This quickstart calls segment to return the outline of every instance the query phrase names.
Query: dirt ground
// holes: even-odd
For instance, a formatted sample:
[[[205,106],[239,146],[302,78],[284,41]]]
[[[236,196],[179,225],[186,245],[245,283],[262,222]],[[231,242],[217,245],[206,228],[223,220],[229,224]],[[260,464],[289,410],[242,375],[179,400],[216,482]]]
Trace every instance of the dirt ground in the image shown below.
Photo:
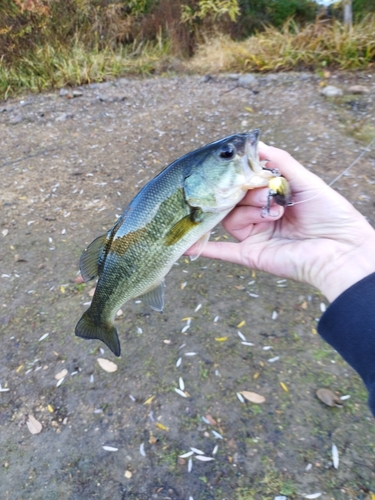
[[[375,424],[366,403],[367,394],[358,376],[316,333],[317,322],[328,302],[315,289],[237,266],[201,258],[191,263],[183,256],[167,277],[165,313],[159,314],[136,302],[125,304],[117,321],[123,355],[116,359],[101,342],[76,339],[73,328],[88,304],[94,283],[76,284],[79,256],[86,245],[109,228],[143,184],[174,159],[191,150],[227,135],[260,127],[263,141],[285,148],[309,168],[329,182],[361,153],[375,128],[375,74],[337,74],[327,81],[345,91],[342,97],[328,98],[321,95],[320,77],[312,74],[289,73],[259,77],[255,89],[239,87],[235,76],[205,77],[179,75],[146,79],[128,79],[20,98],[0,103],[0,216],[0,324],[1,338],[0,371],[0,498],[6,500],[101,499],[122,500],[240,500],[285,498],[375,499]],[[334,185],[375,225],[375,148]],[[328,388],[344,399],[342,408],[325,406],[315,395],[318,388]],[[240,401],[236,393],[249,390],[265,397],[263,405]],[[119,369],[111,374],[99,367],[98,357],[114,361]],[[352,84],[365,85],[369,93],[353,95],[349,89]],[[338,469],[332,467],[332,444],[337,446],[340,461]],[[199,461],[199,453],[180,459],[192,447],[213,460]],[[183,379],[187,398],[174,391]],[[223,228],[217,228],[212,238],[226,238]],[[238,331],[253,345],[244,345]]]

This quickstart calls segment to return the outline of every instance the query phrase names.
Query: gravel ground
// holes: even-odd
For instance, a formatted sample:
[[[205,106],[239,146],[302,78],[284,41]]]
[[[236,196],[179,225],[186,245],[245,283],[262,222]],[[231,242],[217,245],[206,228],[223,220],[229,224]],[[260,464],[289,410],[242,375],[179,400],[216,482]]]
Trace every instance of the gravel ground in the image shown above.
[[[89,242],[110,228],[137,191],[163,167],[183,154],[223,136],[260,127],[264,141],[287,149],[308,168],[329,181],[353,162],[375,133],[375,74],[333,74],[326,83],[342,90],[343,95],[322,96],[322,77],[305,73],[286,73],[239,80],[235,74],[215,77],[177,76],[139,80],[124,79],[0,102],[1,169],[0,268],[0,326],[2,345],[0,360],[0,497],[5,500],[24,499],[228,500],[322,498],[320,499],[375,499],[375,427],[366,402],[367,394],[357,375],[316,333],[317,321],[328,302],[315,289],[241,267],[200,258],[192,263],[183,256],[167,277],[165,313],[157,314],[138,302],[125,304],[116,322],[124,354],[117,360],[102,343],[75,338],[74,326],[91,299],[93,284],[76,283],[79,255]],[[375,225],[375,148],[334,185]],[[329,388],[338,397],[347,396],[341,408],[327,406],[315,396],[317,388]],[[245,390],[264,396],[264,403],[253,403],[236,395]],[[98,357],[117,363],[116,372],[104,371]],[[339,468],[333,466],[332,445],[338,447]],[[219,226],[211,238],[228,238]],[[365,86],[359,95],[353,85]],[[186,390],[185,398],[174,389]],[[193,449],[193,455],[181,457]]]

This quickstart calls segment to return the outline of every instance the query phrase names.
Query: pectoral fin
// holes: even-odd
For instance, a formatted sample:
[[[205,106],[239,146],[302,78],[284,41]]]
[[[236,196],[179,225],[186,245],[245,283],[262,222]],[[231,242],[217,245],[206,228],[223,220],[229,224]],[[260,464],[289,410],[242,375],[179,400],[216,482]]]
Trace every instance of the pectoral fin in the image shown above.
[[[195,243],[195,247],[196,253],[192,255],[190,255],[190,260],[193,261],[197,259],[200,256],[206,245],[209,240],[211,234],[211,230],[205,234]]]
[[[164,308],[164,286],[165,288],[164,279],[161,283],[144,294],[139,297],[143,302],[148,304],[151,308],[159,312],[162,312]]]
[[[81,256],[79,266],[82,277],[85,282],[92,280],[98,276],[98,266],[99,260],[105,245],[107,234],[104,234],[93,241],[84,251]]]
[[[170,230],[166,235],[164,239],[164,243],[167,247],[177,243],[180,240],[187,234],[188,234],[191,229],[197,226],[200,222],[195,216],[195,212],[193,212],[186,216],[176,223]]]

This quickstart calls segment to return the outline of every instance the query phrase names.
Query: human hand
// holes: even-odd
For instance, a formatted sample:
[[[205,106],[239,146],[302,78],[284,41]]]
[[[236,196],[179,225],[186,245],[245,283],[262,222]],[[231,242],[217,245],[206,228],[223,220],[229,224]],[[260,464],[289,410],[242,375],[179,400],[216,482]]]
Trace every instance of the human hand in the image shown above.
[[[330,187],[321,179],[306,169],[286,152],[259,142],[260,159],[268,159],[267,168],[278,169],[290,184],[295,205],[285,208],[271,203],[271,214],[263,219],[261,215],[261,208],[266,205],[268,189],[256,189],[248,191],[245,197],[227,216],[222,223],[225,229],[238,240],[238,243],[226,242],[208,242],[201,255],[244,265],[251,268],[268,272],[283,277],[308,283],[319,288],[331,302],[345,290],[361,279],[375,271],[375,230],[357,210],[344,198]],[[186,253],[194,253],[194,247]]]

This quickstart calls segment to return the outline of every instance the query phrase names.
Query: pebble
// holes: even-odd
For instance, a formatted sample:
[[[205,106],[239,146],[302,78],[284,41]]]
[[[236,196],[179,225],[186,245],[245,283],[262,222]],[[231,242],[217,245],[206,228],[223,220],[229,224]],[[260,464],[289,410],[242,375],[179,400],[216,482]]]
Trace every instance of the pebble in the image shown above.
[[[320,93],[326,97],[335,97],[342,96],[343,94],[343,90],[337,87],[330,85],[328,85],[321,90]]]
[[[348,92],[352,94],[369,94],[370,92],[369,88],[362,85],[354,85],[350,87],[349,86]]]
[[[247,74],[241,75],[238,80],[238,84],[241,88],[242,87],[250,89],[253,89],[258,86],[258,82],[256,77],[249,73]]]
[[[24,121],[25,117],[21,114],[17,114],[10,118],[9,123],[9,124],[14,125],[18,124]]]

